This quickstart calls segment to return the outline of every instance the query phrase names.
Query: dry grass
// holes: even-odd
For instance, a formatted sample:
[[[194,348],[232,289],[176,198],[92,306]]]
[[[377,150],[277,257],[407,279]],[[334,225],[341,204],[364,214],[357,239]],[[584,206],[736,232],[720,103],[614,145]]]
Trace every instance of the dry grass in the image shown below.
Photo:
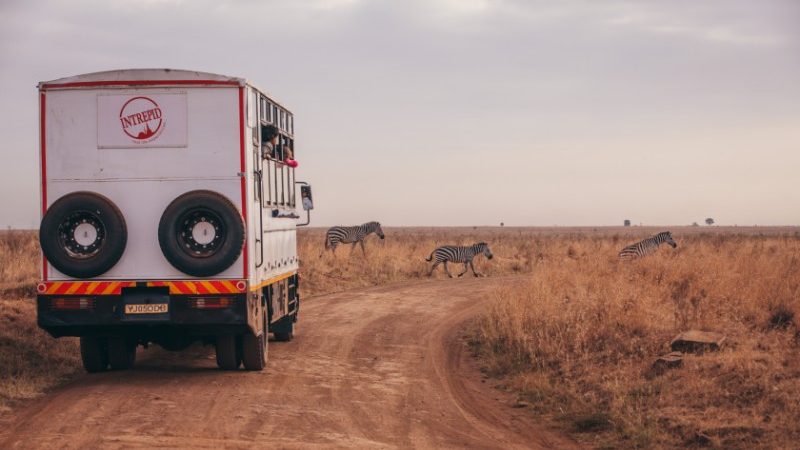
[[[299,234],[299,251],[301,262],[301,290],[306,296],[426,277],[430,266],[425,260],[436,246],[443,245],[469,245],[482,241],[488,241],[495,258],[488,262],[482,255],[475,259],[475,269],[487,276],[505,274],[530,272],[536,253],[536,241],[530,239],[530,234],[523,229],[513,230],[503,230],[492,228],[383,228],[387,238],[383,241],[371,234],[366,241],[366,257],[358,246],[351,254],[351,244],[339,245],[335,255],[324,249],[325,229],[303,229]],[[454,276],[463,270],[463,264],[450,265],[450,271]],[[442,278],[447,276],[440,264],[433,277]],[[463,276],[473,276],[471,271]],[[497,238],[502,232],[502,239]]]
[[[498,291],[492,309],[481,319],[473,342],[489,373],[499,377],[538,413],[555,417],[577,432],[590,432],[581,438],[599,447],[628,448],[706,446],[724,448],[793,448],[800,438],[800,333],[797,326],[800,313],[800,240],[796,235],[772,236],[734,235],[674,235],[680,240],[676,252],[665,247],[652,258],[620,264],[613,256],[625,241],[616,236],[587,236],[577,239],[565,239],[556,235],[543,240],[537,250],[545,256],[535,263],[530,281],[524,286]],[[683,366],[660,375],[649,370],[655,357],[668,352],[668,343],[679,331],[693,328],[723,332],[729,340],[721,352],[686,356]]]
[[[36,295],[35,287],[39,277],[40,259],[37,234],[32,231],[6,230],[0,232],[0,298],[28,297]]]
[[[54,339],[36,326],[35,288],[39,274],[39,253],[37,235],[32,231],[1,231],[0,236],[0,413],[16,400],[35,397],[49,387],[79,371],[80,367],[78,347],[75,339]]]
[[[800,234],[796,228],[671,228],[680,245],[676,251],[663,247],[657,255],[641,261],[619,263],[615,253],[626,244],[661,230],[638,228],[520,228],[385,228],[387,239],[368,238],[366,257],[341,246],[336,257],[323,252],[324,229],[303,229],[299,234],[303,294],[307,300],[312,295],[425,277],[430,264],[423,261],[437,245],[489,242],[496,257],[490,262],[479,256],[475,267],[490,276],[517,274],[530,278],[521,286],[502,289],[491,302],[492,307],[476,324],[472,342],[488,374],[498,378],[505,388],[517,392],[533,413],[556,420],[582,440],[600,448],[673,448],[713,446],[721,448],[793,448],[800,439],[800,330]],[[33,296],[40,261],[34,233],[4,232],[0,238],[0,409],[14,399],[31,397],[80,369],[76,340],[54,340],[36,328]],[[668,352],[667,343],[678,331],[695,328],[724,332],[729,339],[722,351],[686,357],[683,367],[658,375],[648,370],[655,356]],[[446,276],[440,267],[435,277]]]
[[[36,326],[35,302],[30,299],[0,299],[0,412],[6,410],[14,401],[38,396],[45,390],[81,371],[80,359],[77,339],[73,338],[54,339]]]

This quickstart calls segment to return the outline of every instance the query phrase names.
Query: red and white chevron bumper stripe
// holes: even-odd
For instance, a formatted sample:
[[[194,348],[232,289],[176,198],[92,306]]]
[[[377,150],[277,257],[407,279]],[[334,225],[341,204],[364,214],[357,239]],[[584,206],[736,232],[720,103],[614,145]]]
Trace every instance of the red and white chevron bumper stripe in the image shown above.
[[[108,295],[120,295],[122,288],[136,287],[137,282],[133,281],[65,281],[63,282],[41,282],[37,287],[38,293],[42,295],[91,295],[95,296]],[[213,294],[234,294],[247,292],[247,283],[243,280],[209,280],[193,281],[150,281],[145,283],[147,287],[169,287],[169,294],[180,295]]]

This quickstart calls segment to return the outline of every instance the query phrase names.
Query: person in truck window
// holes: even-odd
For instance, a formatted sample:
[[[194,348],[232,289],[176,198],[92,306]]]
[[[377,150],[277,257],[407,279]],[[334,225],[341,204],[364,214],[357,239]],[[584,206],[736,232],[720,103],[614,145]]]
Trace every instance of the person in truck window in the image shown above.
[[[271,158],[275,159],[278,145],[279,132],[276,126],[271,125],[267,125],[262,128],[262,159]]]

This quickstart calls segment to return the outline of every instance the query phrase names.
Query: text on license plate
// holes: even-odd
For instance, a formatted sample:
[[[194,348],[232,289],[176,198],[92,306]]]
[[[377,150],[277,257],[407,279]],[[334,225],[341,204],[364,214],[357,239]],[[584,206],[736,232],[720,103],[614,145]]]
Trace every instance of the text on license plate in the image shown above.
[[[168,312],[168,303],[155,303],[153,304],[129,304],[125,305],[125,314],[159,314]]]

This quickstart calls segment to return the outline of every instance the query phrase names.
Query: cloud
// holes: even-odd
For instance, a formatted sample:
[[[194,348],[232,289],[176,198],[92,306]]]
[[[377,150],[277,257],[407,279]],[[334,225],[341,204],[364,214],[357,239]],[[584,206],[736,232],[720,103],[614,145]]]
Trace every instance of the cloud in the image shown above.
[[[774,21],[765,20],[764,14],[737,15],[733,18],[720,13],[722,5],[707,4],[688,8],[666,8],[664,3],[656,4],[641,3],[637,4],[621,3],[608,8],[610,16],[603,20],[605,24],[651,34],[664,35],[715,43],[738,45],[772,47],[784,44],[790,37],[774,32]],[[729,6],[736,6],[732,1]]]
[[[426,2],[433,7],[453,14],[465,14],[469,15],[474,14],[479,14],[487,11],[493,4],[487,0],[435,0],[435,1]]]
[[[309,2],[309,7],[316,9],[325,11],[346,9],[350,9],[357,6],[362,2],[359,0],[316,0]]]

